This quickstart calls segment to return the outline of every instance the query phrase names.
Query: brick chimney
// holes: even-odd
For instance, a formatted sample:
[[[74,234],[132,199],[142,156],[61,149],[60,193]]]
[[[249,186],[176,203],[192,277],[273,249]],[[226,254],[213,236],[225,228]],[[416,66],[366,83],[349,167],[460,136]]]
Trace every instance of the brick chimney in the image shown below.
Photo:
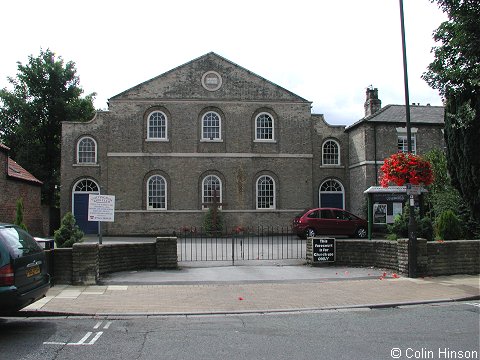
[[[378,99],[378,89],[371,86],[367,88],[366,93],[366,100],[364,105],[365,113],[365,117],[372,115],[381,109],[381,100]]]

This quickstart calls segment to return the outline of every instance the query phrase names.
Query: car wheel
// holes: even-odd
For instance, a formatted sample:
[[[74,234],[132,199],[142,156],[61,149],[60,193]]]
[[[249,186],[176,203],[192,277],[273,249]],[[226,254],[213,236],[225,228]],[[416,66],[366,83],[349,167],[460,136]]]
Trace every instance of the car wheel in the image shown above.
[[[314,229],[310,228],[309,227],[306,231],[306,236],[309,237],[315,237],[316,235],[316,233]]]
[[[362,239],[367,237],[367,232],[366,228],[362,227],[359,227],[356,231],[355,233],[356,237],[360,238]]]

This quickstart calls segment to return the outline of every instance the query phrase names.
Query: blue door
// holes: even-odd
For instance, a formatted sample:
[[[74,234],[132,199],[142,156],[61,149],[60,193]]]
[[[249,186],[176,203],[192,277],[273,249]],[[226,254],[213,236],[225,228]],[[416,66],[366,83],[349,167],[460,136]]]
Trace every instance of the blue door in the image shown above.
[[[74,196],[74,214],[77,224],[82,231],[86,234],[98,234],[98,221],[88,221],[88,213],[89,193],[75,193]]]
[[[334,208],[338,208],[343,209],[343,194],[341,193],[334,193],[330,194],[326,193],[322,193],[321,196],[321,207]]]

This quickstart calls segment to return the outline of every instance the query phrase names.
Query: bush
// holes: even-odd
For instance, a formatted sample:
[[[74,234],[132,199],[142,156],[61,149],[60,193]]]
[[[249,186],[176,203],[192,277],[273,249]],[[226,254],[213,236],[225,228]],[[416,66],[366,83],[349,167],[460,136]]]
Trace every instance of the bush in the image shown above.
[[[215,209],[209,208],[206,214],[205,213],[204,224],[204,229],[207,235],[210,236],[216,235],[220,234],[223,230],[223,214],[217,209]]]
[[[390,234],[388,237],[389,239],[408,238],[409,236],[408,230],[409,216],[409,206],[405,206],[402,214],[395,217],[393,224],[387,225],[387,229]],[[416,211],[415,213],[416,227],[417,225],[416,234],[417,238],[424,238],[429,241],[433,240],[433,226],[430,218],[426,217],[420,218],[418,211]]]
[[[54,232],[54,239],[57,247],[61,248],[65,248],[72,247],[74,243],[80,242],[84,234],[79,228],[72,213],[68,212],[62,219],[60,228]]]
[[[29,231],[24,223],[23,213],[24,213],[23,199],[21,198],[19,198],[16,203],[16,216],[14,222],[14,224],[18,226],[24,230],[27,231]]]
[[[437,219],[435,225],[436,235],[438,239],[445,240],[456,240],[462,238],[462,227],[460,222],[456,215],[451,210],[447,210],[440,215]]]

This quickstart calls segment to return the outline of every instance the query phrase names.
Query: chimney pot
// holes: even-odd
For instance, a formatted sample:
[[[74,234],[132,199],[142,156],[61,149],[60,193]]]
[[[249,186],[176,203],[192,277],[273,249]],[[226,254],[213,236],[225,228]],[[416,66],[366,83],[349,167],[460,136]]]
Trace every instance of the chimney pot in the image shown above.
[[[365,113],[365,117],[372,115],[381,109],[381,101],[378,97],[378,89],[371,86],[366,89],[366,100],[364,104]]]

